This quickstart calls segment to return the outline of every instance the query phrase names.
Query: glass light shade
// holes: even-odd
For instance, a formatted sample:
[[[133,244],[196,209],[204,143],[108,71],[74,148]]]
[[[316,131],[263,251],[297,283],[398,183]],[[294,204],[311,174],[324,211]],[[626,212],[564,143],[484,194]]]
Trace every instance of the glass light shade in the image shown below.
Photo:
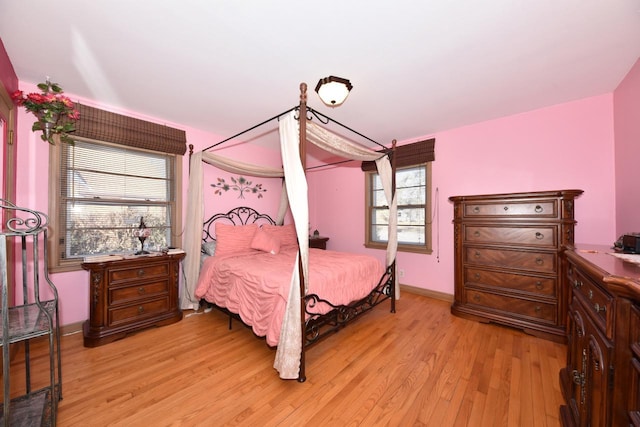
[[[315,89],[323,103],[328,106],[333,107],[339,106],[345,101],[349,94],[352,86],[348,79],[332,76],[320,79]]]

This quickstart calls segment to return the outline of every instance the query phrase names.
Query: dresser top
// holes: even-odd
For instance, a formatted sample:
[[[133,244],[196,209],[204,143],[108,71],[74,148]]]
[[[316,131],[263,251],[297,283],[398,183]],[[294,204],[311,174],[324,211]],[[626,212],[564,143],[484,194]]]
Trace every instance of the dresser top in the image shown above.
[[[640,301],[640,255],[635,255],[617,254],[611,246],[607,245],[590,245],[580,244],[574,249],[566,252],[568,258],[578,263],[607,284],[611,291]]]
[[[449,197],[449,200],[456,202],[481,200],[486,201],[494,199],[520,199],[560,197],[567,198],[574,198],[580,196],[583,192],[583,190],[573,189],[568,189],[566,190],[542,191],[531,192],[511,193],[495,194],[479,195],[453,196]]]

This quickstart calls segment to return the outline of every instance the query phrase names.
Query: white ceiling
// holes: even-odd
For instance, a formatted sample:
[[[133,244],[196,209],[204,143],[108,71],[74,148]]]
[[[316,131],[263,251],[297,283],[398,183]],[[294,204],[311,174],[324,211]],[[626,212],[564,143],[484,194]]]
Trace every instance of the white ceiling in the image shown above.
[[[404,141],[453,128],[550,105],[612,92],[640,56],[640,0],[384,0],[319,1],[281,0],[277,1],[255,0],[0,0],[0,35],[20,81],[35,83],[49,79],[62,85],[66,93],[227,137],[297,105],[301,81],[309,85],[309,105],[379,142]],[[323,105],[313,91],[318,80],[329,75],[349,78],[354,87],[345,104],[333,110]]]

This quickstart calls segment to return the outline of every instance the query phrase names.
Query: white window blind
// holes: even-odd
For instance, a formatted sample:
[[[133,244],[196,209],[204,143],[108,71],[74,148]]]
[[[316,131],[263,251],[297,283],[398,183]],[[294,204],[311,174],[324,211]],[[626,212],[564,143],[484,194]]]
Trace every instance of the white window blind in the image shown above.
[[[61,160],[59,222],[64,228],[60,234],[60,257],[67,260],[97,254],[121,253],[140,249],[140,243],[133,233],[138,226],[141,216],[152,234],[147,241],[149,249],[171,246],[171,225],[172,211],[175,207],[174,181],[175,177],[175,157],[167,154],[141,150],[119,145],[114,145],[76,139],[75,144],[63,144]]]

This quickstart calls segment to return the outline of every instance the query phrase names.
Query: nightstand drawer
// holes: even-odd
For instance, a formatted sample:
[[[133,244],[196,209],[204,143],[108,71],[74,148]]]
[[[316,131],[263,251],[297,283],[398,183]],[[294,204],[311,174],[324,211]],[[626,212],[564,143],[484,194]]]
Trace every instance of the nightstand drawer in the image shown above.
[[[465,232],[464,237],[466,242],[475,243],[489,243],[539,247],[544,247],[555,248],[557,239],[557,227],[553,226],[465,226]]]
[[[111,287],[109,290],[109,304],[120,304],[165,294],[169,292],[169,281],[165,279],[153,282],[123,287]]]
[[[142,303],[126,306],[121,308],[109,309],[109,315],[108,326],[116,326],[120,324],[128,324],[134,321],[142,320],[146,318],[151,318],[158,314],[165,313],[169,310],[169,297],[146,301]]]
[[[471,264],[510,268],[522,270],[550,273],[556,272],[557,268],[556,253],[535,252],[514,250],[485,248],[481,247],[467,247],[465,253],[465,264]]]
[[[147,263],[149,264],[141,263],[134,267],[124,268],[120,269],[114,268],[109,271],[109,281],[110,285],[133,280],[142,280],[157,277],[166,277],[169,273],[169,264],[165,262],[163,263]]]

